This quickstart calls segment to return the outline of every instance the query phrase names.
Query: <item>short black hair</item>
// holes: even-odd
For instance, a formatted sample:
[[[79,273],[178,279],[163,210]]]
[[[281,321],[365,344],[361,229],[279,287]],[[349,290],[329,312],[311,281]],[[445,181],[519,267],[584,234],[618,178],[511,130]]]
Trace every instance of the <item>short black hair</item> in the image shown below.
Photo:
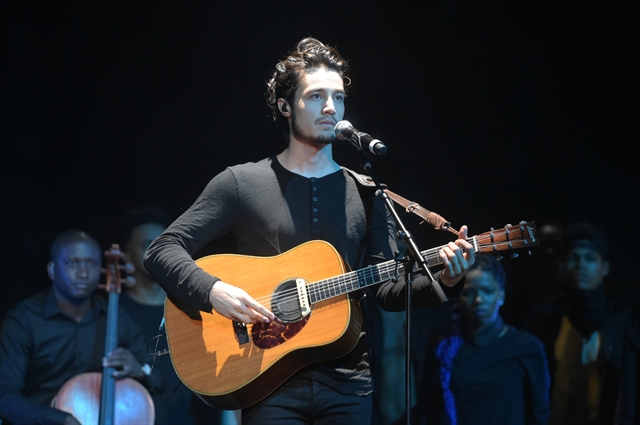
[[[54,239],[50,248],[50,257],[51,261],[55,261],[57,258],[62,247],[74,242],[87,242],[93,244],[100,250],[100,246],[97,240],[82,230],[76,229],[68,229],[59,233]]]
[[[592,249],[600,253],[603,260],[607,259],[608,251],[607,243],[605,234],[603,230],[590,222],[582,221],[569,224],[564,228],[563,248],[564,254],[575,248],[582,247]]]

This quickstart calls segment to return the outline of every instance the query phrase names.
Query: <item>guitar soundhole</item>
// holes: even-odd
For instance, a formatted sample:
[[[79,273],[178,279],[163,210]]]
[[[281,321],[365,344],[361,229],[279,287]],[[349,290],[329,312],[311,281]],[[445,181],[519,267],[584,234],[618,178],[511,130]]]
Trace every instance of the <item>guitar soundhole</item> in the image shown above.
[[[301,321],[294,323],[284,323],[277,319],[272,322],[267,324],[263,323],[254,324],[251,329],[251,335],[253,343],[260,348],[265,349],[273,348],[283,343],[292,338],[301,331],[308,321],[310,317],[310,314]]]
[[[299,333],[309,320],[310,315],[304,317],[300,305],[295,279],[290,279],[279,284],[275,289],[272,295],[271,305],[271,309],[276,317],[274,321],[268,324],[260,323],[253,325],[251,329],[251,335],[253,343],[260,348],[266,349],[275,347],[283,343],[292,338]]]
[[[271,311],[273,312],[277,319],[284,323],[294,323],[300,321],[303,317],[302,311],[300,305],[295,279],[290,279],[279,284],[275,289],[272,295],[271,304]]]

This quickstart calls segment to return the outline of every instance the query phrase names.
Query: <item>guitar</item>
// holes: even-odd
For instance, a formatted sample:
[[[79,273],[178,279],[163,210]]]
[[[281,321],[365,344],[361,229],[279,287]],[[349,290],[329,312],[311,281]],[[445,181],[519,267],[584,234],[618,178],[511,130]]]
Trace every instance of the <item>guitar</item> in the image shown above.
[[[337,358],[351,351],[359,339],[362,324],[358,302],[347,294],[386,281],[404,273],[404,267],[392,260],[351,272],[339,254],[329,243],[322,241],[309,241],[273,258],[225,254],[208,256],[195,261],[199,267],[223,280],[243,288],[248,294],[271,310],[277,318],[270,324],[259,323],[248,326],[228,319],[216,313],[208,313],[196,310],[172,298],[167,298],[165,305],[165,325],[170,354],[176,372],[183,383],[207,403],[221,409],[238,409],[252,405],[267,396],[297,371],[307,365]],[[476,252],[489,253],[539,245],[535,222],[522,223],[491,231],[467,239]],[[442,246],[422,252],[430,268],[442,263],[438,254]]]

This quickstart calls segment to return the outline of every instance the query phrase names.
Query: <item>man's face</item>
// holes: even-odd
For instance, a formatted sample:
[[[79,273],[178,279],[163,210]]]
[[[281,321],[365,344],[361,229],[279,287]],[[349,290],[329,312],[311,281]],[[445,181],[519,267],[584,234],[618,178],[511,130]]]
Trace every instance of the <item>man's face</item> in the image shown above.
[[[575,284],[577,289],[584,290],[593,290],[600,286],[609,272],[609,265],[608,261],[603,260],[601,254],[596,250],[584,247],[582,248],[574,248],[569,251],[565,257],[564,266],[565,271]]]
[[[336,138],[334,130],[335,124],[343,118],[345,109],[345,96],[343,80],[337,72],[321,68],[313,72],[304,75],[294,97],[293,109],[291,113],[291,135],[299,141],[324,144],[332,143]]]
[[[126,247],[126,252],[131,262],[136,267],[136,273],[148,274],[143,264],[144,254],[149,246],[165,229],[162,225],[155,223],[145,223],[134,228],[131,235],[131,238]]]
[[[500,287],[493,274],[481,269],[474,269],[467,273],[465,283],[460,298],[465,316],[468,320],[475,323],[480,327],[487,324],[492,323],[497,319],[498,313],[501,303],[504,299],[504,292]]]
[[[97,287],[100,278],[101,270],[101,253],[99,247],[94,243],[86,241],[77,241],[68,243],[60,247],[55,258],[50,261],[48,265],[48,273],[53,283],[53,288],[58,298],[63,298],[74,304],[80,304],[89,299]]]

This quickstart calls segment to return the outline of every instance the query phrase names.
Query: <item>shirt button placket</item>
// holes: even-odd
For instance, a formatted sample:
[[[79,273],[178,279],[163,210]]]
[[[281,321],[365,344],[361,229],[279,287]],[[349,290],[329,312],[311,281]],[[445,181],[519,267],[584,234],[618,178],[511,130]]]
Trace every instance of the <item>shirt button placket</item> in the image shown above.
[[[318,189],[316,185],[316,181],[315,177],[310,179],[311,185],[311,191],[312,203],[311,207],[312,211],[311,214],[312,224],[311,222],[312,235],[320,235],[319,226],[319,219],[317,215],[318,211],[318,197],[317,195]]]

